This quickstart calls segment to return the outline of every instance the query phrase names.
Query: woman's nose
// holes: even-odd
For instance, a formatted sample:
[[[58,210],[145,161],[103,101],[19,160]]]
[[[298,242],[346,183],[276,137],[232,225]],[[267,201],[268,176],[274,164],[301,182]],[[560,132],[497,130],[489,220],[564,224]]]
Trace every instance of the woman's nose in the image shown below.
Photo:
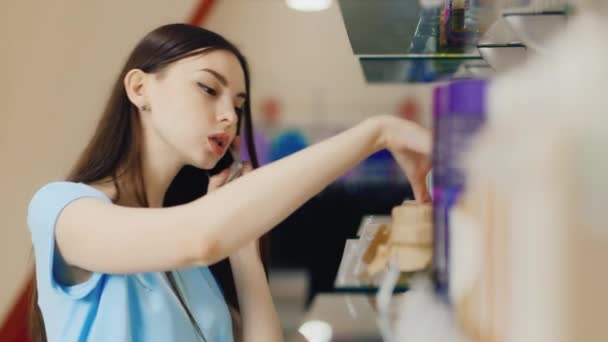
[[[238,116],[236,110],[233,106],[224,106],[220,109],[219,114],[219,120],[228,124],[232,125],[236,125],[238,121]]]

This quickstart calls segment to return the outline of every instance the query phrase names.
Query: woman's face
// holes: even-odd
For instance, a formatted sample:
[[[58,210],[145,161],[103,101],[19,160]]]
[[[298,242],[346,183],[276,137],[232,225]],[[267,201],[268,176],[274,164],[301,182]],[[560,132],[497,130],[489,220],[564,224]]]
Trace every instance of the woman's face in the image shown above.
[[[160,138],[160,146],[157,141],[153,144],[168,149],[168,153],[176,153],[182,163],[205,169],[212,169],[229,148],[236,135],[238,124],[245,101],[245,80],[243,70],[237,58],[231,52],[224,50],[215,50],[177,61],[168,66],[161,72],[149,75],[146,84],[146,94],[150,110],[141,113],[144,128],[155,135],[154,139]]]

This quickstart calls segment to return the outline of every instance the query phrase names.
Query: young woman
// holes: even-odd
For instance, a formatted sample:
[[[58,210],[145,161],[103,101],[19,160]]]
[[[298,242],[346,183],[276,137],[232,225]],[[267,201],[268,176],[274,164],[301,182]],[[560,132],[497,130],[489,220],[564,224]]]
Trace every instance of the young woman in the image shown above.
[[[429,170],[430,133],[411,122],[388,116],[373,117],[333,137],[271,164],[253,170],[257,163],[251,138],[246,144],[254,166],[246,164],[242,176],[227,184],[231,154],[238,155],[239,125],[245,130],[245,136],[252,137],[248,65],[237,48],[217,34],[198,27],[173,23],[152,31],[136,46],[119,76],[95,134],[66,181],[49,183],[37,191],[29,204],[28,219],[36,260],[37,290],[33,300],[32,331],[36,341],[63,341],[279,341],[283,339],[279,322],[270,294],[258,241],[272,228],[343,173],[373,153],[385,148],[391,151],[410,179],[418,200],[428,199],[423,178]]]

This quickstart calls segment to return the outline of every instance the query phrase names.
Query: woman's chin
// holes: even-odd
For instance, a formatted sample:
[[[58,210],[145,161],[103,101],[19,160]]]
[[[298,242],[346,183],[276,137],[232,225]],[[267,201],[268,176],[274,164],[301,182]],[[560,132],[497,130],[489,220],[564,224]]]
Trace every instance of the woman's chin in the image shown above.
[[[191,165],[197,168],[206,170],[210,170],[214,168],[218,163],[220,159],[214,158],[212,158],[208,156],[203,156],[205,157],[193,158],[191,161]]]

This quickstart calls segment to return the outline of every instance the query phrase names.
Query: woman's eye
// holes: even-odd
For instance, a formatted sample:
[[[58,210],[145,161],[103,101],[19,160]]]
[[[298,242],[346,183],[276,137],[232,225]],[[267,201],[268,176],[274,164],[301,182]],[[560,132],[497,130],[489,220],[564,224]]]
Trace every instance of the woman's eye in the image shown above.
[[[216,90],[205,85],[199,82],[197,82],[198,86],[204,91],[210,95],[214,96],[217,95],[217,91]]]

